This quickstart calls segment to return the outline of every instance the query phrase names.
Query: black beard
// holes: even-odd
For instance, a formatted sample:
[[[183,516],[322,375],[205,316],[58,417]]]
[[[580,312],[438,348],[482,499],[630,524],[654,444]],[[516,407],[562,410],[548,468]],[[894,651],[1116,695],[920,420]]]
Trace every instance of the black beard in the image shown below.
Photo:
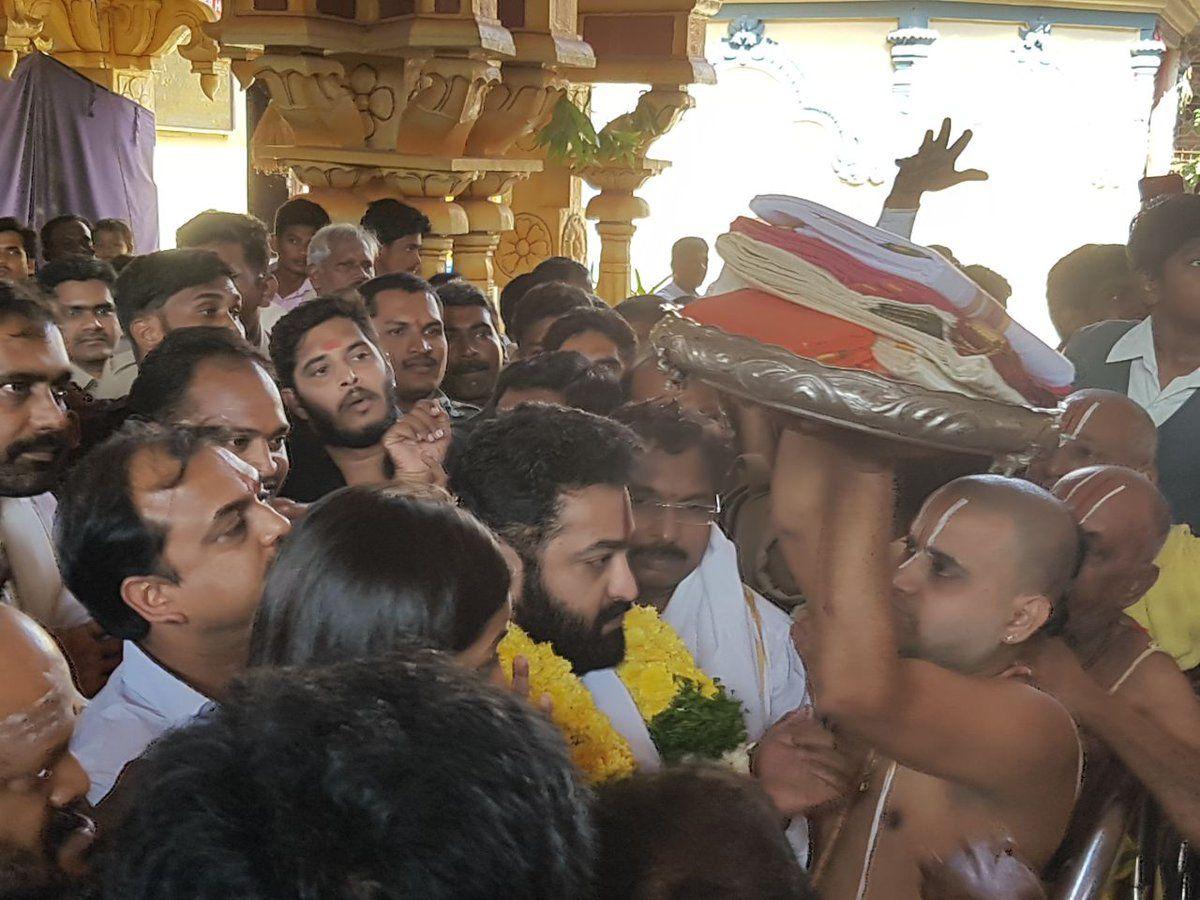
[[[8,448],[0,465],[0,496],[18,497],[42,494],[55,486],[72,447],[69,432],[63,431],[44,435],[33,439],[16,442]],[[23,452],[49,450],[55,454],[54,458],[46,463],[31,464],[19,462],[18,458]]]
[[[594,623],[589,623],[582,617],[567,610],[547,592],[543,584],[540,569],[536,561],[526,559],[522,597],[513,612],[514,621],[536,642],[549,642],[556,653],[568,661],[577,675],[618,665],[625,657],[625,637],[621,627],[608,634],[601,632],[604,626],[631,608],[632,604],[625,601],[616,601],[603,611]]]
[[[314,405],[310,405],[300,398],[301,404],[309,418],[309,425],[324,446],[354,449],[364,449],[378,444],[386,432],[399,418],[399,413],[395,383],[390,381],[385,386],[384,396],[388,410],[387,415],[382,419],[353,430],[343,428],[337,424],[335,416]]]

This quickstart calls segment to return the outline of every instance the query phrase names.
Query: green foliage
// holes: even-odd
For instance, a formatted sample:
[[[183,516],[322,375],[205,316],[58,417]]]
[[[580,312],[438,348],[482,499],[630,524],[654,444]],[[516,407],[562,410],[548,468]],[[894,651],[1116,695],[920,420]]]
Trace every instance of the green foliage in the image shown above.
[[[648,110],[640,106],[631,114],[620,117],[597,133],[587,113],[580,109],[564,95],[556,105],[549,121],[538,134],[537,145],[547,148],[547,156],[551,161],[577,169],[593,165],[614,165],[633,166],[644,152],[644,146],[662,133]]]
[[[712,698],[704,697],[694,682],[684,681],[679,692],[669,707],[658,714],[648,724],[649,733],[664,763],[677,763],[689,757],[716,759],[741,745],[747,739],[741,705],[733,699],[718,684],[719,692]]]

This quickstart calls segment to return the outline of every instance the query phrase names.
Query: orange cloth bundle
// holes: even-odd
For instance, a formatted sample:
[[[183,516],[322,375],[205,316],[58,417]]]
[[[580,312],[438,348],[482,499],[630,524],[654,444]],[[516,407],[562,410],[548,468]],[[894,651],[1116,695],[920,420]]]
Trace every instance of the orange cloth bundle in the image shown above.
[[[877,336],[869,329],[821,312],[794,304],[766,292],[753,289],[745,289],[693,301],[686,309],[686,316],[699,323],[719,328],[728,333],[740,335],[778,346],[827,366],[857,369],[886,374],[886,370],[876,359],[872,350]]]

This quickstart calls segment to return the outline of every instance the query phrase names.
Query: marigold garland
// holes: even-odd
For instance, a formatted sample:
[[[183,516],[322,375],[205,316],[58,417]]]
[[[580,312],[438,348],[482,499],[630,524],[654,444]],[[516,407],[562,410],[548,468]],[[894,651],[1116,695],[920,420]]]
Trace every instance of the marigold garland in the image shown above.
[[[740,705],[728,697],[720,685],[698,667],[680,636],[651,607],[635,606],[625,616],[626,657],[616,671],[642,716],[665,761],[672,762],[690,755],[718,758],[737,747],[745,738]],[[631,775],[637,766],[627,741],[596,707],[589,690],[548,643],[536,643],[521,629],[513,624],[499,647],[500,660],[510,681],[514,656],[523,656],[529,661],[531,697],[550,696],[553,719],[566,736],[573,761],[594,783]]]

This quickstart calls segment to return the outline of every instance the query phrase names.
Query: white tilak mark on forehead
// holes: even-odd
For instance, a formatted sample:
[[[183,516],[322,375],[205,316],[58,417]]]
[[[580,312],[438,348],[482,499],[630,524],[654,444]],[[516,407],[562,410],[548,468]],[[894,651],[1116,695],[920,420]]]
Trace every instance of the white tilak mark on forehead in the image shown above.
[[[932,545],[937,539],[955,514],[969,503],[968,498],[958,498],[946,511],[939,519],[929,537],[925,543],[927,547]]]
[[[1127,485],[1120,485],[1099,499],[1081,519],[1079,523],[1081,526],[1108,501],[1122,492],[1126,489]]]
[[[0,743],[17,742],[31,742],[39,740],[49,731],[59,726],[62,721],[62,698],[57,690],[52,688],[32,705],[29,709],[9,715],[0,720]]]
[[[1069,433],[1065,434],[1060,437],[1060,447],[1068,441],[1077,440],[1082,431],[1094,413],[1100,405],[1101,401],[1095,400],[1084,412],[1077,424]]]
[[[1062,500],[1064,503],[1069,502],[1076,492],[1095,478],[1103,474],[1103,470],[1098,469],[1082,479],[1069,490],[1067,494]]]

